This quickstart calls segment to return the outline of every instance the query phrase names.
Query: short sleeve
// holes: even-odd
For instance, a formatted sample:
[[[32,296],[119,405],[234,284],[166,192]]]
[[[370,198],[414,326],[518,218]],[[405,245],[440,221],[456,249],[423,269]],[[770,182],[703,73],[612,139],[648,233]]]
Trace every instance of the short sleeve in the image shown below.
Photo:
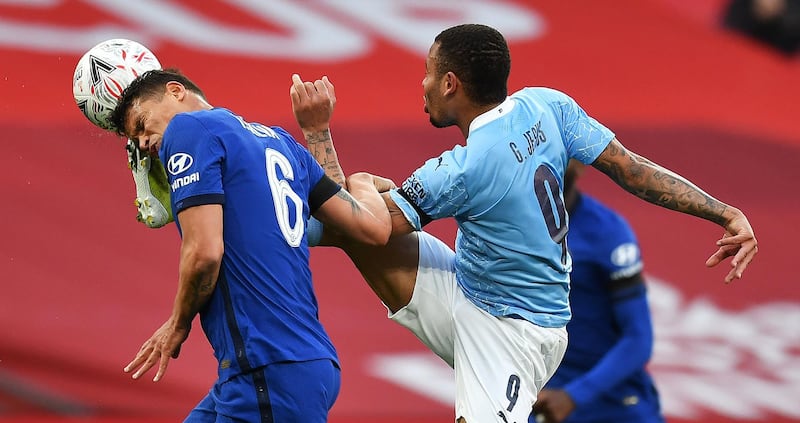
[[[560,117],[560,125],[566,149],[570,158],[576,159],[585,164],[590,164],[595,161],[605,148],[615,137],[614,133],[589,115],[579,106],[577,102],[567,95],[551,89],[551,103],[557,117]]]
[[[189,207],[205,204],[223,204],[224,200],[221,171],[225,158],[225,150],[219,139],[208,131],[201,120],[190,114],[178,114],[170,122],[165,132],[161,152],[161,159],[166,168],[171,190],[171,200],[173,212],[177,215],[181,211]]]
[[[400,188],[402,199],[393,194],[396,202],[406,200],[420,216],[423,223],[427,220],[456,216],[460,214],[469,196],[464,180],[466,169],[464,158],[465,152],[463,148],[459,146],[454,149],[444,152],[439,157],[428,160],[407,179],[403,182]],[[399,204],[407,216],[412,211]]]

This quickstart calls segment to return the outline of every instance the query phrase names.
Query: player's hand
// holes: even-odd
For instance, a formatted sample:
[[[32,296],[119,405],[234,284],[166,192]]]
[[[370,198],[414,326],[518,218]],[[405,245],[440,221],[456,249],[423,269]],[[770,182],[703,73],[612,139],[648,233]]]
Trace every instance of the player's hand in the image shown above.
[[[329,126],[336,100],[334,86],[329,80],[327,76],[313,82],[303,81],[298,74],[292,74],[292,85],[290,88],[290,94],[294,115],[299,125],[303,131],[317,132],[329,129]]]
[[[725,282],[729,283],[735,279],[740,279],[745,269],[752,260],[758,251],[757,242],[753,230],[744,214],[739,211],[736,217],[727,224],[722,238],[716,242],[719,248],[706,262],[706,266],[711,267],[717,265],[728,257],[733,256],[731,263],[732,268],[725,278]]]
[[[390,190],[396,188],[396,186],[392,180],[365,172],[357,172],[347,177],[346,182],[346,187],[349,191],[351,188],[351,184],[359,184],[362,186],[367,186],[372,185],[379,194]]]
[[[181,345],[187,338],[189,334],[189,329],[178,328],[171,319],[161,326],[142,346],[134,358],[123,370],[127,373],[134,372],[132,378],[137,379],[158,363],[158,368],[153,381],[158,382],[165,374],[170,358],[178,358]]]
[[[575,408],[575,403],[567,392],[563,390],[551,389],[544,389],[539,392],[533,408],[534,413],[536,416],[536,421],[542,423],[560,423],[569,416]]]
[[[390,179],[375,175],[366,173],[361,171],[362,174],[367,175],[371,178],[371,182],[379,193],[383,193],[391,190],[397,188],[396,184]]]

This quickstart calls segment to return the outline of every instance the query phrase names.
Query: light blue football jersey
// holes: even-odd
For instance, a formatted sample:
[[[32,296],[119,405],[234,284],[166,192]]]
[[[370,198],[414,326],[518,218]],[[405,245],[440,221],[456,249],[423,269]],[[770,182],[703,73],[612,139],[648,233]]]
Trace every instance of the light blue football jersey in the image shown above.
[[[546,88],[525,88],[513,94],[498,106],[476,118],[471,124],[465,146],[457,146],[428,161],[418,169],[391,195],[413,226],[418,230],[431,219],[455,217],[459,228],[456,241],[456,274],[459,285],[472,302],[493,315],[519,317],[545,327],[564,327],[570,318],[568,299],[571,262],[566,243],[568,220],[562,196],[563,178],[569,159],[574,158],[586,164],[592,163],[615,136],[611,131],[586,114],[573,99],[558,91]]]

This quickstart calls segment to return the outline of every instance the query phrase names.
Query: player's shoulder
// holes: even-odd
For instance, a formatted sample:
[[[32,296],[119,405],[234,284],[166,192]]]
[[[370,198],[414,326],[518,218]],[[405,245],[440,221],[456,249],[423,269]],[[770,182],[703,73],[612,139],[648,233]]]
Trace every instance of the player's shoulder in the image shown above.
[[[209,128],[214,126],[209,124],[196,112],[183,112],[175,115],[169,122],[163,135],[163,145],[166,147],[178,145],[183,146],[197,142],[198,140],[207,139],[212,136]]]
[[[200,110],[180,113],[176,114],[170,121],[167,128],[167,132],[178,132],[202,130],[208,130],[218,124],[217,122],[223,121],[227,113],[222,109],[213,109],[205,110]]]
[[[188,118],[200,121],[206,121],[223,120],[232,118],[233,114],[230,110],[223,108],[211,108],[209,109],[204,109],[181,113],[178,114],[174,117]]]
[[[623,216],[592,197],[582,194],[578,207],[570,213],[570,226],[568,234],[570,245],[575,257],[579,256],[593,261],[597,261],[619,267],[633,263],[637,265],[641,258],[639,251],[639,244],[634,232]]]
[[[184,116],[184,118],[194,119],[199,123],[211,128],[221,127],[222,126],[245,130],[260,138],[269,138],[278,139],[296,144],[295,138],[284,129],[277,126],[271,126],[256,122],[250,121],[228,109],[219,107],[216,107],[211,109],[207,109],[185,113],[177,116]]]
[[[540,86],[524,87],[511,95],[511,96],[516,99],[544,102],[563,101],[571,100],[571,98],[565,93],[559,90],[553,88]]]

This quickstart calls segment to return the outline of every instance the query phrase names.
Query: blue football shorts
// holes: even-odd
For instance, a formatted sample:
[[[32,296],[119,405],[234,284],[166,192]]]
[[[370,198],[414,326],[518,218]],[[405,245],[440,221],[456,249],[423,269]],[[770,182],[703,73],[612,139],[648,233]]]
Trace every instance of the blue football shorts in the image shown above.
[[[206,397],[195,407],[184,421],[190,423],[231,423],[235,422],[288,423],[322,423],[327,422],[328,413],[337,398],[340,387],[340,370],[335,362],[327,359],[311,360],[312,361],[274,363],[233,377],[221,383],[216,382]]]

